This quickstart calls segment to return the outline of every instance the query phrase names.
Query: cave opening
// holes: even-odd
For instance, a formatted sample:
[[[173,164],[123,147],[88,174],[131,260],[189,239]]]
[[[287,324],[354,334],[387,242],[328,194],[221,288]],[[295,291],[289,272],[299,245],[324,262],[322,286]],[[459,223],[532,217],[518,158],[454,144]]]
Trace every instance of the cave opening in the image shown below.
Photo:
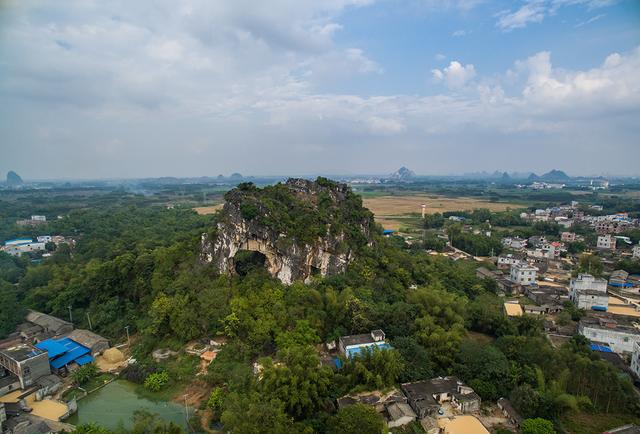
[[[236,273],[241,276],[245,276],[250,273],[259,270],[266,270],[267,257],[262,253],[257,251],[245,250],[239,250],[233,258]]]

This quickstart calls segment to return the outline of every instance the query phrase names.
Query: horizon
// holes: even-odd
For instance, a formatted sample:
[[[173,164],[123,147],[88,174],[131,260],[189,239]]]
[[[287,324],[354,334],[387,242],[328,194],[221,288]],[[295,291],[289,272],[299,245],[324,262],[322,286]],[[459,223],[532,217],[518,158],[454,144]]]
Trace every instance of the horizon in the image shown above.
[[[640,4],[632,0],[469,0],[431,1],[339,0],[329,3],[283,0],[257,5],[243,1],[209,3],[196,0],[175,5],[167,0],[131,3],[12,1],[0,5],[0,128],[4,132],[0,150],[0,172],[15,171],[28,179],[128,179],[230,172],[271,174],[292,173],[360,174],[383,173],[409,163],[416,173],[442,176],[512,167],[508,171],[544,173],[558,166],[573,174],[638,176],[640,122]]]

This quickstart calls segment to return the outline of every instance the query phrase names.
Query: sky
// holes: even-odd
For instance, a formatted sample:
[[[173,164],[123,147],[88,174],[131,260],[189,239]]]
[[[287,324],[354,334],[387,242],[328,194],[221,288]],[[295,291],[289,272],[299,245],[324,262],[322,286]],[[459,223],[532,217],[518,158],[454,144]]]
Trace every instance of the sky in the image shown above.
[[[640,175],[640,2],[636,0],[215,0],[103,0],[65,1],[0,0],[0,174],[13,169],[26,179],[78,179],[224,175],[387,174],[404,165],[419,174],[436,175],[495,170],[544,172],[557,167],[572,175]]]

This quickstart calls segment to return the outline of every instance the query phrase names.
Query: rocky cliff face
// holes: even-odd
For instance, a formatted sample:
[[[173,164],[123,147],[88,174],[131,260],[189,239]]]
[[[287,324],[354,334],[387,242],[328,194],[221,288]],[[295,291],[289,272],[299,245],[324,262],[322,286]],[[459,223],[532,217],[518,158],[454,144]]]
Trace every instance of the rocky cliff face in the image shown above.
[[[356,255],[359,248],[372,243],[373,215],[361,205],[360,198],[352,193],[347,186],[319,178],[316,182],[300,179],[290,179],[286,183],[260,189],[246,183],[228,193],[214,234],[203,234],[201,259],[217,268],[220,273],[235,273],[234,257],[240,250],[257,251],[265,256],[265,265],[270,274],[288,285],[297,280],[306,280],[315,275],[326,276],[343,272]]]

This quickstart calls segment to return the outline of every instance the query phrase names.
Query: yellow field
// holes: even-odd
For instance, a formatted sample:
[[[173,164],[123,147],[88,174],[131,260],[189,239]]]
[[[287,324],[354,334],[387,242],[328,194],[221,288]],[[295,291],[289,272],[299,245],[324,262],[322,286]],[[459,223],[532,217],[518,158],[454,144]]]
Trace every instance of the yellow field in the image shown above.
[[[216,205],[192,208],[200,215],[208,215],[213,214],[217,211],[223,208],[223,204],[218,204]]]
[[[392,229],[397,230],[403,224],[403,220],[402,216],[408,217],[409,214],[421,214],[421,204],[426,205],[426,213],[438,213],[454,211],[464,211],[482,208],[486,208],[492,211],[503,211],[509,209],[520,208],[522,205],[492,202],[474,198],[453,198],[438,196],[416,195],[408,195],[406,196],[383,196],[363,199],[363,205],[373,212],[377,222],[387,229]]]

